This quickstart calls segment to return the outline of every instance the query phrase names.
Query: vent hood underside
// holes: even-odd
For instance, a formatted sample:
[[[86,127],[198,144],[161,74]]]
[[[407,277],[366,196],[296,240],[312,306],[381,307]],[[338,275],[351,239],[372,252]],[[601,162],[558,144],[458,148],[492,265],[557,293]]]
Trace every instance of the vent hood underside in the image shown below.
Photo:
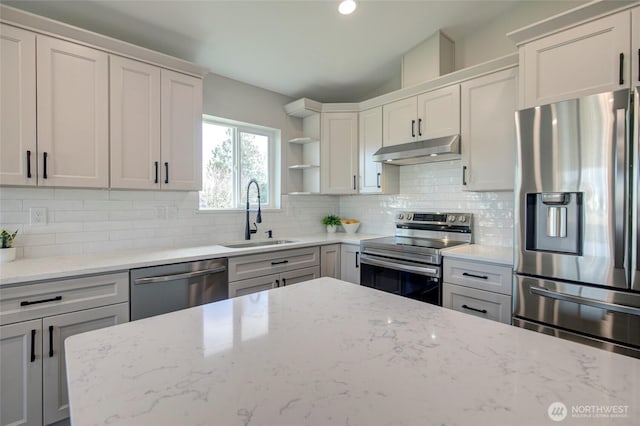
[[[378,150],[372,157],[373,161],[396,165],[409,165],[432,162],[460,159],[460,135],[449,136],[419,141],[384,147]]]

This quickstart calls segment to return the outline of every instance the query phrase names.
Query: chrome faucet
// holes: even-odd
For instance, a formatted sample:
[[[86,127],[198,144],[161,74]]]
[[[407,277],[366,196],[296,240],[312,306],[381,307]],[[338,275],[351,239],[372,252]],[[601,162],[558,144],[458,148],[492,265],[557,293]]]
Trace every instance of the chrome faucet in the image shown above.
[[[246,217],[245,236],[245,240],[250,240],[251,234],[255,234],[257,231],[257,227],[256,223],[262,223],[260,201],[260,192],[259,185],[256,179],[251,179],[248,184],[247,188],[246,201]],[[254,223],[254,229],[251,229],[250,224],[250,215],[249,192],[252,183],[255,184],[257,191],[258,207],[256,219]]]

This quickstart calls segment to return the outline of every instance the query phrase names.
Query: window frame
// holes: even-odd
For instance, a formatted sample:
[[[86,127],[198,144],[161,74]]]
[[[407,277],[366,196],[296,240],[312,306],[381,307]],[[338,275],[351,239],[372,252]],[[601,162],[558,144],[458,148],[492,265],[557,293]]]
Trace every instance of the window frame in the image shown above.
[[[206,208],[200,207],[200,190],[198,194],[198,212],[204,213],[244,211],[246,207],[242,204],[242,196],[246,188],[241,188],[240,165],[241,161],[240,138],[241,133],[248,133],[266,137],[268,146],[268,175],[269,203],[261,203],[261,209],[265,210],[280,209],[281,187],[280,189],[281,173],[280,130],[263,126],[250,124],[203,114],[202,125],[209,124],[232,128],[232,140],[233,160],[232,170],[233,188],[232,201],[235,207],[215,208]],[[209,158],[203,151],[202,168]]]

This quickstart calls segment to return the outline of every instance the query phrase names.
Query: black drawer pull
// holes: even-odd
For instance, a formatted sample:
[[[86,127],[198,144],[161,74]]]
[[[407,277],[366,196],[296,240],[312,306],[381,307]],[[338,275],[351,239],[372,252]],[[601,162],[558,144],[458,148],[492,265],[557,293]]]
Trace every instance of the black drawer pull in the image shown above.
[[[49,327],[49,357],[53,357],[54,356],[53,343],[53,333],[54,327],[55,326],[51,325]]]
[[[489,276],[479,275],[472,274],[465,272],[461,274],[464,276],[472,277],[474,278],[483,279],[487,280]]]
[[[418,135],[421,136],[422,136],[421,129],[422,120],[420,117],[418,120]]]
[[[377,188],[381,188],[381,182],[380,184],[381,177],[381,173],[377,173]]]
[[[288,263],[288,260],[281,260],[283,261],[271,262],[271,265],[277,265],[284,264]]]
[[[481,313],[486,314],[488,311],[484,309],[479,309],[471,307],[465,304],[461,306],[463,307],[462,308],[473,311]]]
[[[416,138],[415,137],[415,120],[412,120],[411,123],[411,129],[412,137]]]
[[[462,185],[465,186],[467,185],[466,178],[466,174],[467,166],[463,166],[462,177]]]
[[[277,278],[277,280],[275,280],[275,285],[276,287],[280,287],[280,282]]]
[[[358,268],[359,268],[359,261],[358,263],[359,257],[359,252],[356,252],[355,255],[355,267]]]
[[[48,156],[47,152],[43,152],[43,179],[47,179],[48,178],[47,173],[47,160]]]
[[[168,162],[165,162],[165,179],[164,183],[167,184],[169,183],[169,167]]]
[[[156,183],[156,185],[159,181],[159,165],[158,161],[156,161],[154,162],[155,168],[155,178],[154,183]]]
[[[62,300],[62,296],[56,296],[56,297],[48,299],[41,300],[35,301],[22,301],[19,306],[25,306],[49,302],[58,301]]]
[[[623,70],[624,60],[624,53],[620,53],[619,58],[619,84],[622,85],[624,84],[624,74]]]
[[[31,178],[32,177],[31,168],[31,151],[29,150],[26,151],[27,159],[27,178]]]
[[[282,278],[282,285],[285,286],[286,286],[286,279],[284,278]]]
[[[36,358],[35,351],[35,341],[36,331],[37,330],[33,329],[31,331],[31,347],[30,362],[34,362]]]

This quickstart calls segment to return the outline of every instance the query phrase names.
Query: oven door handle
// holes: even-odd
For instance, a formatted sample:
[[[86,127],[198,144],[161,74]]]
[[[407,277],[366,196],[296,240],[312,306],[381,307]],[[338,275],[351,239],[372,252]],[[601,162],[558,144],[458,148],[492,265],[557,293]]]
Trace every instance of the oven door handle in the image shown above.
[[[608,311],[612,311],[630,314],[633,315],[640,315],[640,309],[635,307],[596,300],[589,298],[570,295],[549,290],[539,287],[530,287],[530,293],[540,296],[554,299],[562,301],[571,302],[603,309]]]
[[[438,277],[438,268],[431,268],[420,266],[413,266],[401,261],[387,261],[372,257],[366,254],[360,254],[360,264],[367,264],[405,272],[409,272],[421,275],[433,277]]]

